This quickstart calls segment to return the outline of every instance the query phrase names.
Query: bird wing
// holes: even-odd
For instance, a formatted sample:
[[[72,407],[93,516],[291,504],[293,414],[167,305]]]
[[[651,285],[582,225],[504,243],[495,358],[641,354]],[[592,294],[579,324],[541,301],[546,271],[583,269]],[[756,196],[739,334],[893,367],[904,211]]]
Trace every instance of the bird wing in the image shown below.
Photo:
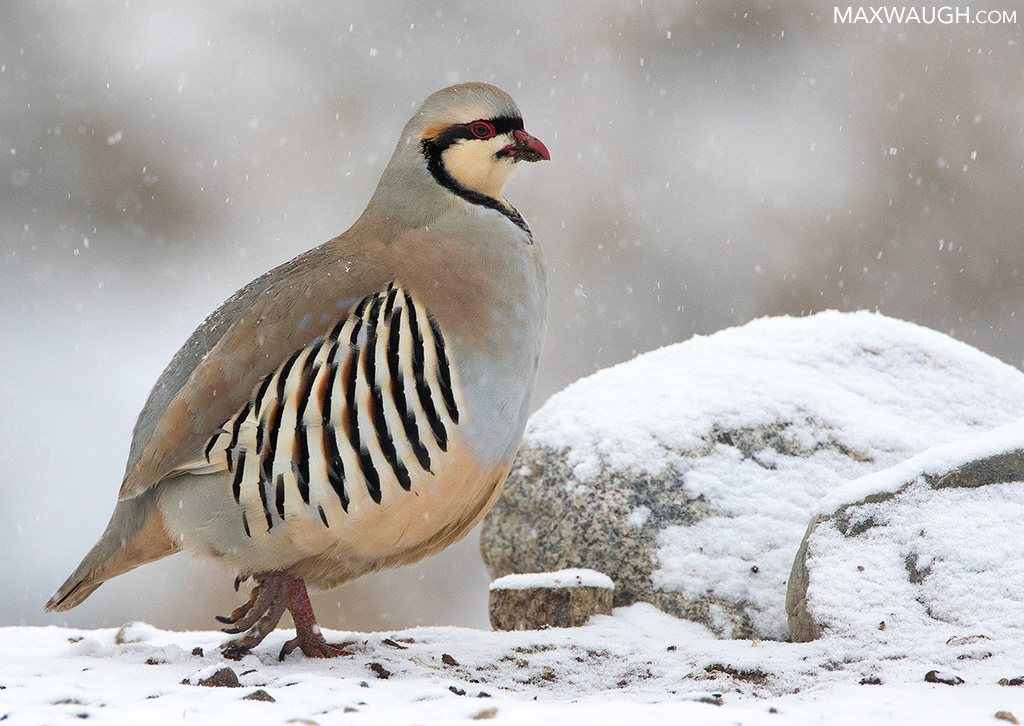
[[[120,501],[137,496],[183,466],[200,458],[211,435],[245,403],[262,380],[291,357],[345,317],[359,299],[387,286],[388,276],[366,261],[367,255],[346,248],[343,236],[314,249],[257,279],[226,302],[190,338],[208,349],[203,353],[182,349],[160,379],[166,387],[184,381],[173,394],[154,390],[136,428],[129,464],[119,495]],[[223,332],[219,337],[208,328],[218,325]]]

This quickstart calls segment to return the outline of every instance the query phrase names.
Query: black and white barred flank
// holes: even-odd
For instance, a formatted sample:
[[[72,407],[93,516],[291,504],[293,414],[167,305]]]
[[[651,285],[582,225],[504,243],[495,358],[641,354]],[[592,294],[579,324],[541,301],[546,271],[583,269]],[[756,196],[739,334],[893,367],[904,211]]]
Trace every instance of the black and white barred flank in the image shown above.
[[[448,449],[450,431],[460,422],[453,361],[439,326],[427,310],[406,291],[392,284],[385,290],[366,297],[326,335],[294,353],[282,366],[264,378],[251,399],[209,440],[202,465],[191,470],[198,474],[227,469],[246,534],[252,536],[252,517],[265,519],[267,531],[292,516],[318,517],[324,526],[330,526],[329,512],[346,512],[360,489],[377,505],[390,487],[411,491],[417,475],[432,475],[432,462]]]

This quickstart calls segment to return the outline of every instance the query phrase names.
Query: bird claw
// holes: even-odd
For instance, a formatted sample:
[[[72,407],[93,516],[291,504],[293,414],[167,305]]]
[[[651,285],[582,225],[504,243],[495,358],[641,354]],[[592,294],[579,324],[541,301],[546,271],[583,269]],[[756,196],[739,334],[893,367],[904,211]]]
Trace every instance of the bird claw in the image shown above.
[[[279,661],[282,661],[298,647],[307,658],[330,658],[354,655],[345,648],[354,644],[354,641],[337,644],[333,644],[326,642],[322,635],[316,634],[311,637],[305,637],[298,635],[284,644],[279,655]]]
[[[237,608],[228,616],[215,616],[215,619],[224,624],[233,625],[244,619],[252,610],[258,594],[258,585],[253,591],[250,597],[250,600]],[[224,632],[229,632],[226,628]]]
[[[251,652],[251,646],[245,644],[241,641],[237,640],[232,640],[224,645],[221,652],[223,657],[230,660],[239,661]]]

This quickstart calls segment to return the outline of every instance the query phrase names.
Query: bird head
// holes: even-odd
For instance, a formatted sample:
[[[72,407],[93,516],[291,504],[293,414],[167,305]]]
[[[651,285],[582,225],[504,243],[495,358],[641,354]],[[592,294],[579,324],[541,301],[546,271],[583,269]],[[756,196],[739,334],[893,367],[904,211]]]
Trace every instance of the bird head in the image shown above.
[[[428,188],[438,189],[444,194],[454,194],[471,203],[514,212],[501,193],[520,161],[550,160],[550,155],[545,145],[526,131],[520,110],[510,95],[490,84],[473,82],[454,85],[436,92],[426,99],[405,126],[400,141],[375,195],[381,207],[387,208],[392,219],[402,206],[417,219],[428,214],[428,204],[437,202]]]
[[[483,83],[466,83],[443,89],[429,97],[422,105],[414,118],[420,148],[428,169],[438,183],[461,196],[481,195],[507,206],[501,190],[511,177],[519,161],[550,160],[550,155],[545,145],[526,131],[520,111],[511,97],[499,88]]]

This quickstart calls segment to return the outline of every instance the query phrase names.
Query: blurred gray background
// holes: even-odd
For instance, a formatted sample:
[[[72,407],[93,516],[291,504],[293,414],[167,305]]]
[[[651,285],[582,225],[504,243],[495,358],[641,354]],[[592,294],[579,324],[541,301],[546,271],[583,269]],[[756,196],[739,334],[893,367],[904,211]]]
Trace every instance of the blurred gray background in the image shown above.
[[[404,122],[427,94],[453,82],[485,79],[515,95],[531,132],[549,145],[553,162],[524,167],[506,191],[544,245],[551,270],[550,328],[535,405],[579,377],[651,349],[764,316],[868,308],[938,329],[1019,367],[1024,353],[1022,294],[1024,199],[1024,8],[1010,0],[984,6],[1018,13],[1017,25],[843,25],[833,22],[833,5],[815,2],[520,1],[515,3],[304,2],[175,0],[60,2],[4,1],[0,6],[0,577],[0,624],[65,624],[95,627],[142,619],[162,627],[206,629],[245,597],[231,592],[232,576],[180,555],[111,581],[70,614],[43,615],[41,606],[101,533],[116,498],[135,416],[164,364],[206,314],[251,278],[348,228],[367,202]],[[393,629],[424,623],[486,627],[487,580],[474,535],[426,564],[368,578],[317,597],[317,612],[326,628]]]

